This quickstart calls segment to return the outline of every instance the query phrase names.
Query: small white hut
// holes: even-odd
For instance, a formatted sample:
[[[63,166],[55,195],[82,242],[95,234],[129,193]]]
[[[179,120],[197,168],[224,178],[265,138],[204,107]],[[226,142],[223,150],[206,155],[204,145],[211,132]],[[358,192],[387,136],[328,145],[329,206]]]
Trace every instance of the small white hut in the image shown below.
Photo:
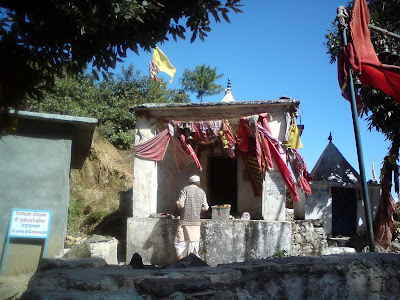
[[[348,162],[332,142],[332,136],[330,135],[328,144],[322,153],[310,174],[314,181],[310,185],[313,193],[305,198],[305,219],[320,219],[324,221],[324,228],[329,235],[336,236],[350,236],[361,232],[366,231],[366,221],[359,174],[356,171]],[[368,183],[368,189],[369,197],[371,204],[371,214],[373,220],[377,212],[380,198],[380,185],[375,183]]]

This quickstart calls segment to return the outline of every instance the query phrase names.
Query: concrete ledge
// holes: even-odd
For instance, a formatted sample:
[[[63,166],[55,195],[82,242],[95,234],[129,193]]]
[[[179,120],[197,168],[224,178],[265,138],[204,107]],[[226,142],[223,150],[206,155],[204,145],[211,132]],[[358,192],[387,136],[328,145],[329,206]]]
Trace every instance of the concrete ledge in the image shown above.
[[[278,251],[285,251],[290,255],[291,247],[291,222],[280,222],[228,220],[216,220],[206,219],[201,221],[200,257],[208,264],[212,266],[225,263],[241,262],[253,259],[267,258],[273,255]],[[171,219],[163,218],[159,219],[153,218],[129,218],[127,224],[127,254],[126,261],[129,262],[133,254],[137,253],[141,255],[144,263],[151,263],[157,265],[163,265],[171,263],[176,260],[176,255],[173,243],[178,223],[178,219]]]

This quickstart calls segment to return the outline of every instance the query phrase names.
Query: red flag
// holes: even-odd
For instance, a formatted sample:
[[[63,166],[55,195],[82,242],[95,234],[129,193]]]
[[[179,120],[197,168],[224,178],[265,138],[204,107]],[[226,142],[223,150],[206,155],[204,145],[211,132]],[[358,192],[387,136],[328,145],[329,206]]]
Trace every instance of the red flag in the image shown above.
[[[351,33],[353,42],[354,54],[355,59],[352,65],[353,69],[358,75],[361,82],[365,85],[371,86],[381,90],[400,104],[400,68],[396,66],[386,65],[382,64],[379,60],[372,45],[370,33],[368,26],[370,21],[368,13],[368,8],[365,0],[355,0],[352,16],[350,23]]]
[[[354,53],[352,44],[349,44],[340,48],[337,60],[338,74],[338,81],[342,92],[342,96],[346,99],[350,101],[351,96],[350,94],[350,90],[347,83],[348,81],[347,64],[354,65]],[[357,91],[353,91],[355,92],[357,111],[359,115],[362,110],[363,105],[362,100],[360,96]]]

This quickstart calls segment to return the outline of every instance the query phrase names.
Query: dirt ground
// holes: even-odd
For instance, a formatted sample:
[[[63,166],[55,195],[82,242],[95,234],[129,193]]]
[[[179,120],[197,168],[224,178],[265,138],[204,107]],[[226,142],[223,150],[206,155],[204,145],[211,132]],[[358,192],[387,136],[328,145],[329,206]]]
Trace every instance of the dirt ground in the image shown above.
[[[33,272],[32,274],[28,274],[16,275],[13,276],[9,275],[1,275],[0,278],[0,300],[3,300],[20,299],[22,293],[27,289],[27,285],[30,279],[33,275]]]

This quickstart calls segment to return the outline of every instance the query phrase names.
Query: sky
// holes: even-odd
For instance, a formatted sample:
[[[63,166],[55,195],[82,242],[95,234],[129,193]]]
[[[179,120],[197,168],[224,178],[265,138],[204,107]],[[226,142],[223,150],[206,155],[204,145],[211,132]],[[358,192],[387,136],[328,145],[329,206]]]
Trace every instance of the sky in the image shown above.
[[[198,65],[205,64],[217,69],[223,76],[217,83],[226,87],[228,78],[231,79],[233,97],[238,101],[255,100],[273,100],[285,95],[300,101],[300,116],[297,121],[305,126],[302,136],[303,148],[299,150],[306,162],[310,172],[328,143],[328,137],[331,132],[333,143],[352,166],[359,172],[358,160],[351,114],[350,103],[342,97],[338,86],[336,64],[329,64],[330,59],[324,44],[326,34],[336,16],[336,10],[338,6],[347,4],[348,0],[287,0],[273,1],[254,0],[243,1],[242,14],[229,13],[230,22],[212,23],[210,32],[203,43],[200,39],[190,44],[190,33],[185,40],[179,39],[176,43],[172,38],[168,41],[158,45],[177,69],[173,84],[167,84],[171,88],[179,88],[179,81],[186,67],[192,71]],[[368,123],[359,117],[359,125],[367,181],[372,179],[371,159],[373,159],[377,176],[390,144],[381,133],[368,130]],[[148,75],[149,63],[153,54],[141,51],[138,55],[130,53],[124,61],[125,66],[132,64],[144,75]],[[204,98],[204,102],[220,102],[224,95],[223,91],[221,94]],[[169,76],[159,72],[159,77],[169,80]],[[199,102],[193,93],[190,102]]]

